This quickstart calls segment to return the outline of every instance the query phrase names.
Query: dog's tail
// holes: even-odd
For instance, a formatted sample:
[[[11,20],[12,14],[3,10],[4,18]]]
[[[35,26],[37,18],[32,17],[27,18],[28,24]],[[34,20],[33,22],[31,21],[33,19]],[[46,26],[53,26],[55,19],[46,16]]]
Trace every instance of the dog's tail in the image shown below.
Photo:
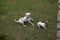
[[[15,19],[14,20],[16,22],[20,22]]]

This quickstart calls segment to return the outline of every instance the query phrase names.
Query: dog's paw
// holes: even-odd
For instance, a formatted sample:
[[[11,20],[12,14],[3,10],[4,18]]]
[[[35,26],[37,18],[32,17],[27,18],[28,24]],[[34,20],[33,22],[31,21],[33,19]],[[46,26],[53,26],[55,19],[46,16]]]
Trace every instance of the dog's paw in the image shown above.
[[[23,26],[26,27],[26,25]]]
[[[34,25],[33,23],[32,25]]]

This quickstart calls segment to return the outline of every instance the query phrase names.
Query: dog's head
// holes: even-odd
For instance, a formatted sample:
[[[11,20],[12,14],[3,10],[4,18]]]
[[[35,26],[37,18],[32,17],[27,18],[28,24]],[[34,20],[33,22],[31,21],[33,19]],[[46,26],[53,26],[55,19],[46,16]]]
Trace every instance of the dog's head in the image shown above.
[[[31,13],[26,13],[26,16],[29,17],[31,16]]]

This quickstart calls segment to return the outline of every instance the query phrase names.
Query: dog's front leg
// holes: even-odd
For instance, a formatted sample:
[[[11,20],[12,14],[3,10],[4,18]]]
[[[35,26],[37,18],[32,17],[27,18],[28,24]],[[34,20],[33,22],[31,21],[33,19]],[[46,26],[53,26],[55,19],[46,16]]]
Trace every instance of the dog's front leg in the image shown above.
[[[33,18],[28,19],[32,21],[33,21]]]
[[[46,29],[45,25],[43,28],[46,30]]]
[[[40,29],[40,25],[37,23],[38,28]]]
[[[28,21],[29,23],[33,25],[34,25],[29,19]]]

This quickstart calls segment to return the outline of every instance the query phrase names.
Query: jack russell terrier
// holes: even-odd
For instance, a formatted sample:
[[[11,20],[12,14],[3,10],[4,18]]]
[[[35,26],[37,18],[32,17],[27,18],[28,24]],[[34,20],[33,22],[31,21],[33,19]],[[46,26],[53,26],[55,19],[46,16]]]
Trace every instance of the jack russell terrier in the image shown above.
[[[43,21],[39,21],[38,23],[37,21],[37,25],[39,28],[40,30],[40,27],[45,29],[46,31],[46,28],[48,21],[42,22]]]
[[[14,19],[16,23],[17,22],[21,24],[25,27],[27,26],[24,24],[24,22],[28,22],[33,25],[34,25],[31,21],[32,19],[32,21],[34,20],[30,17],[31,15],[31,13],[26,13],[26,15],[18,20],[18,21]]]

